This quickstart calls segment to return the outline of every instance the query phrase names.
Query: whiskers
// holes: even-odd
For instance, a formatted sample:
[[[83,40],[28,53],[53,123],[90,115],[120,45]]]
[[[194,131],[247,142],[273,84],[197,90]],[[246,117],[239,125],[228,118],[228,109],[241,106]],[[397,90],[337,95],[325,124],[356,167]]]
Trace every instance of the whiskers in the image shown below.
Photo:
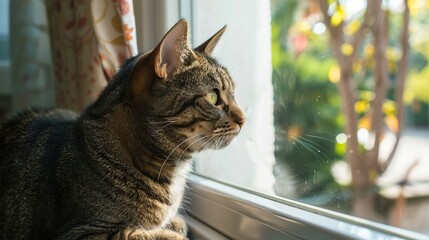
[[[336,142],[331,139],[328,138],[315,135],[304,135],[306,136],[293,137],[294,143],[292,144],[298,143],[298,145],[296,145],[296,149],[302,153],[303,154],[302,149],[301,151],[300,146],[304,147],[307,151],[311,153],[315,158],[321,161],[324,165],[324,167],[329,168],[328,163],[330,158],[327,154],[327,149],[316,142],[308,138],[324,139],[323,140]]]
[[[216,137],[215,144],[215,148],[217,149],[223,146],[227,143],[227,139],[228,139],[226,135],[223,135],[219,136],[217,139]]]
[[[220,144],[221,140],[219,137],[210,136],[212,137],[206,142],[198,148],[196,152],[198,152],[202,149],[208,149],[215,148]],[[195,166],[198,168],[198,167],[202,167],[205,161],[198,161]],[[217,160],[218,155],[217,152],[214,152],[214,155],[210,154],[216,158],[216,161],[214,161],[215,163],[219,162]]]
[[[158,174],[158,182],[159,180],[164,166],[175,151],[181,146],[187,142],[192,140],[196,138],[196,140],[192,141],[182,152],[177,161],[179,161],[183,155],[191,146],[199,141],[203,140],[208,137],[204,135],[208,133],[211,131],[207,131],[207,132],[200,133],[190,137],[186,139],[176,146],[170,153],[164,161],[162,165]]]
[[[175,161],[176,165],[188,151],[190,149],[196,145],[200,144],[197,148],[192,151],[197,152],[206,148],[219,149],[226,146],[236,134],[233,130],[225,131],[219,131],[215,132],[210,130],[205,132],[194,135],[184,140],[176,146],[172,150],[163,162],[159,171],[158,176],[158,182],[161,177],[162,171],[165,165],[175,152],[179,151],[178,148],[181,152]],[[189,144],[183,150],[179,148],[184,144]],[[207,135],[210,131],[211,133],[209,136]],[[169,121],[167,124],[171,124]]]
[[[203,146],[200,148],[212,149],[204,154],[197,156],[194,167],[194,171],[198,174],[202,174],[206,176],[216,176],[212,174],[219,171],[225,167],[225,159],[223,154],[218,149],[225,146],[225,145],[230,144],[230,138],[226,136],[214,136]],[[236,142],[234,142],[235,146],[239,152],[240,150]]]
[[[158,133],[166,128],[171,125],[178,122],[177,121],[172,119],[171,120],[161,121],[157,121],[159,122],[147,120],[147,123],[153,127],[153,129],[154,133]]]

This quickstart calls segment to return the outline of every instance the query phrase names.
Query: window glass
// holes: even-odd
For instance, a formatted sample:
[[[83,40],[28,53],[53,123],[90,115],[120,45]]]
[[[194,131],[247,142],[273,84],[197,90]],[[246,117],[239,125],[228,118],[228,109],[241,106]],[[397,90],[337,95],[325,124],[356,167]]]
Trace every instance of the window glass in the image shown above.
[[[226,24],[227,29],[214,53],[220,63],[227,67],[236,83],[236,99],[246,117],[246,123],[238,138],[224,151],[215,151],[205,152],[198,156],[202,161],[198,161],[195,166],[197,172],[239,185],[250,187],[267,193],[274,194],[273,188],[275,180],[272,170],[275,161],[274,150],[273,103],[273,89],[271,81],[272,69],[271,64],[270,13],[268,1],[246,0],[233,1],[222,0],[220,1],[193,1],[193,41],[195,46],[203,42]]]
[[[0,2],[0,60],[8,60],[9,58],[9,41],[8,43],[9,37],[9,0],[4,0]]]
[[[268,1],[248,0],[192,1],[193,45],[201,43],[227,23],[228,28],[215,54],[221,63],[226,66],[237,83],[236,98],[245,113],[247,121],[240,134],[230,146],[223,150],[206,152],[196,156],[195,173],[264,193],[290,199],[429,235],[429,153],[427,149],[429,145],[429,36],[427,32],[429,9],[429,2],[425,0],[408,1],[318,0],[274,0]]]

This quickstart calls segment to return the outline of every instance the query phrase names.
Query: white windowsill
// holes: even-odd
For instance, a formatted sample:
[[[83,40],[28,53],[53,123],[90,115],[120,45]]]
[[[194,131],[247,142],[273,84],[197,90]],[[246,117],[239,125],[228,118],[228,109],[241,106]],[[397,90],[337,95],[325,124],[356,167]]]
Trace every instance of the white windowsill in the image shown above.
[[[229,186],[195,175],[191,174],[188,185],[186,210],[188,215],[224,236],[234,239],[429,239],[428,236],[358,218],[285,199],[272,199]],[[196,230],[191,226],[190,226],[191,232]],[[204,239],[200,234],[198,239]],[[211,239],[208,235],[206,239]]]

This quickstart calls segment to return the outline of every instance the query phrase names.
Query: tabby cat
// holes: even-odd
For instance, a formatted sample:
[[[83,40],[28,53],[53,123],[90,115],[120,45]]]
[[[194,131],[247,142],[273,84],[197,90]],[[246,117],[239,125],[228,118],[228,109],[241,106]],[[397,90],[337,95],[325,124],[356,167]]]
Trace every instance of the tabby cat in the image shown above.
[[[234,98],[234,83],[226,69],[210,56],[219,39],[224,32],[225,27],[196,49],[190,49],[188,23],[182,19],[170,30],[152,51],[129,59],[111,81],[96,101],[80,115],[64,110],[36,110],[24,112],[4,123],[0,136],[0,239],[186,239],[186,224],[177,214],[182,200],[187,174],[190,169],[193,153],[209,148],[216,149],[227,146],[240,131],[245,119]]]

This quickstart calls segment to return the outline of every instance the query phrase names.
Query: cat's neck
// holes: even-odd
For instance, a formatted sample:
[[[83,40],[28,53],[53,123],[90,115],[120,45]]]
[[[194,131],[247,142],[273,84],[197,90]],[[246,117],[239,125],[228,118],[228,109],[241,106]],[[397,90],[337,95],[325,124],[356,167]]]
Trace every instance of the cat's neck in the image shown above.
[[[109,115],[104,117],[97,123],[92,123],[98,125],[99,129],[108,140],[102,147],[107,151],[114,151],[119,152],[125,162],[146,176],[148,176],[158,181],[163,181],[170,182],[174,175],[178,167],[185,165],[190,165],[191,159],[191,154],[182,152],[184,150],[176,145],[173,140],[169,140],[163,133],[152,128],[142,120],[137,123],[133,122],[135,118],[129,110],[123,107],[116,107]]]

